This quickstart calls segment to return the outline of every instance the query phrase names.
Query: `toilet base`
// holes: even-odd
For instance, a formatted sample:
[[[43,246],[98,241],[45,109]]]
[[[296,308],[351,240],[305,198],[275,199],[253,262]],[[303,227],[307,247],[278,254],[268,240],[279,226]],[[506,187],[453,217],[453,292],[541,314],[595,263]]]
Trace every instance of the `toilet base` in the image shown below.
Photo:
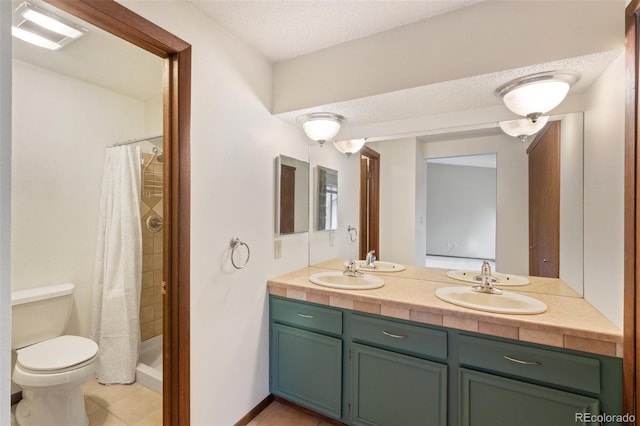
[[[84,426],[88,426],[89,422],[85,407],[82,385],[81,384],[69,389],[59,389],[53,390],[47,389],[31,390],[23,389],[23,399],[17,404],[15,416],[19,426],[38,426],[42,425],[53,426],[67,426],[71,425]]]

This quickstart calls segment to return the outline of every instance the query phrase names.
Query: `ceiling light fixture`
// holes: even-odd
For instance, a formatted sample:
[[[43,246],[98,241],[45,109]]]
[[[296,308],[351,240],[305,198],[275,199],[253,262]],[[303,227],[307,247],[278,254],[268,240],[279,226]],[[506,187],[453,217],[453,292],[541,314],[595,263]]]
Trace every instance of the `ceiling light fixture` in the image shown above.
[[[325,112],[320,112],[318,113],[311,113],[299,117],[298,121],[302,126],[305,133],[308,137],[323,146],[326,141],[334,138],[338,133],[340,131],[341,125],[346,120],[344,116],[337,114]]]
[[[499,125],[503,132],[509,135],[517,138],[523,142],[525,142],[528,137],[542,130],[549,120],[549,116],[540,116],[535,122],[527,118],[499,122]]]
[[[57,50],[77,39],[87,33],[87,29],[45,10],[36,7],[26,2],[22,2],[16,9],[13,16],[12,34],[13,36],[29,43],[52,50]]]
[[[508,82],[496,89],[495,94],[501,97],[507,107],[516,114],[528,118],[534,122],[542,115],[550,111],[559,105],[565,98],[571,86],[579,80],[580,74],[570,71],[548,71],[534,74],[522,77]]]
[[[359,139],[355,139],[339,141],[334,141],[334,145],[336,149],[344,154],[348,157],[357,152],[363,147],[366,141],[363,137]]]

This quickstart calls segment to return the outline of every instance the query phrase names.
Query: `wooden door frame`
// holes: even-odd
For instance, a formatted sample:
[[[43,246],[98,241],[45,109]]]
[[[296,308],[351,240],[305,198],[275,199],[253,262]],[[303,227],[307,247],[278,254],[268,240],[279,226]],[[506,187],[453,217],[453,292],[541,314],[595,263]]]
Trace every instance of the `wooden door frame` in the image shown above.
[[[190,220],[190,114],[191,92],[191,45],[121,5],[113,0],[44,0],[56,7],[164,59],[163,109],[164,153],[166,159],[164,169],[164,225],[163,285],[165,289],[163,306],[163,425],[190,425]]]
[[[640,243],[640,216],[637,211],[640,197],[640,173],[638,159],[639,143],[638,139],[640,123],[638,119],[638,61],[640,57],[638,53],[638,30],[636,13],[640,7],[640,0],[632,0],[626,9],[625,17],[626,51],[625,149],[624,256],[624,338],[623,361],[623,412],[636,414],[636,409],[640,404],[640,400],[637,393],[640,375],[640,366],[637,361],[637,349],[639,342],[637,331],[639,327],[637,314],[640,309],[640,295],[637,289],[637,283],[640,278],[640,252],[637,248]]]
[[[637,213],[640,190],[640,176],[638,160],[638,124],[638,58],[638,30],[636,18],[636,12],[640,6],[640,0],[634,0],[627,6],[625,16],[626,52],[625,147],[625,180],[624,235],[624,314],[623,395],[624,412],[635,413],[635,409],[640,403],[637,393],[640,366],[637,362],[636,349],[638,345],[638,318],[637,313],[640,308],[640,295],[637,289],[640,259],[640,250],[635,249],[640,243],[640,225],[638,221],[640,217]]]
[[[360,152],[360,159],[363,155],[371,160],[370,165],[373,164],[373,168],[370,168],[371,176],[369,190],[371,197],[366,197],[367,183],[366,175],[362,169],[362,161],[361,159],[360,182],[360,209],[359,213],[361,234],[359,248],[359,258],[364,259],[369,249],[374,246],[376,253],[376,257],[380,259],[379,240],[379,202],[380,198],[379,194],[380,188],[380,153],[365,145]],[[370,231],[373,227],[374,232]],[[365,243],[369,240],[369,244]]]

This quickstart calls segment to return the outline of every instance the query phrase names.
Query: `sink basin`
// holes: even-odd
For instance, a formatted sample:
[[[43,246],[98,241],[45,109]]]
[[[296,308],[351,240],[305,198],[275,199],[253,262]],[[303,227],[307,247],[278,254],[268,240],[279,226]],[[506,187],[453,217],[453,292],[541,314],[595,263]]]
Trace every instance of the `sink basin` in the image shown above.
[[[529,281],[526,277],[515,275],[496,272],[492,272],[492,276],[498,280],[492,283],[498,287],[513,286],[519,286],[528,285]],[[447,272],[447,276],[454,279],[470,283],[477,284],[481,282],[475,278],[481,273],[479,271],[465,270],[453,270]]]
[[[534,298],[511,292],[503,292],[501,295],[476,292],[467,287],[444,287],[436,290],[435,293],[437,297],[446,302],[472,309],[490,312],[506,314],[537,314],[545,312],[547,308],[546,304]]]
[[[356,269],[360,271],[375,272],[399,272],[405,270],[406,268],[404,265],[392,262],[382,261],[375,260],[374,264],[374,268],[367,267],[365,260],[356,260]]]
[[[384,285],[384,281],[378,277],[366,274],[356,277],[343,275],[343,273],[338,271],[331,272],[323,272],[312,274],[308,279],[313,283],[322,286],[340,289],[353,289],[357,290],[362,289],[373,289],[381,287]]]

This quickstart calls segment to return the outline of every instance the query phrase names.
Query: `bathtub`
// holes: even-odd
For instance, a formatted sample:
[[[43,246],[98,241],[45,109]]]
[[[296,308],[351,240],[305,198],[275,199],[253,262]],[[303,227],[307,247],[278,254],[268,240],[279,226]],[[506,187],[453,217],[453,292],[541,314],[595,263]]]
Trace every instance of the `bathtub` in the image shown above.
[[[163,371],[162,367],[163,353],[163,344],[162,335],[160,335],[141,342],[139,356],[139,361],[136,368],[136,382],[146,387],[159,393],[162,393],[162,377]]]

